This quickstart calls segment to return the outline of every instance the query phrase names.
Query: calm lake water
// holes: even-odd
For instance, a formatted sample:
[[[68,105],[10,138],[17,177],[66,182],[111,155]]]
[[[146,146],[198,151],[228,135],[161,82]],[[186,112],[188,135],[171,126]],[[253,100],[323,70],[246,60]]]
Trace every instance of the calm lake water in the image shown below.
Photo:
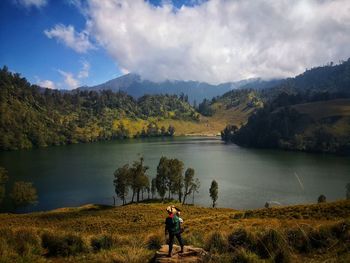
[[[345,198],[345,186],[350,180],[350,158],[333,156],[269,150],[258,150],[242,148],[233,144],[227,145],[217,138],[180,138],[115,141],[45,148],[25,151],[0,152],[0,166],[7,168],[12,181],[17,180],[32,181],[38,190],[40,202],[29,210],[34,211],[45,210],[68,206],[77,206],[88,203],[95,203],[112,204],[114,195],[113,174],[116,168],[126,163],[132,163],[141,153],[144,157],[146,165],[150,167],[148,175],[155,178],[156,168],[161,156],[182,159],[186,167],[195,168],[196,176],[200,179],[201,185],[199,193],[195,197],[195,203],[204,206],[210,206],[211,202],[208,191],[211,182],[214,178],[219,183],[219,193],[218,206],[241,209],[262,208],[266,201],[275,201],[284,205],[288,204],[309,203],[315,202],[320,194],[326,195],[328,201]]]

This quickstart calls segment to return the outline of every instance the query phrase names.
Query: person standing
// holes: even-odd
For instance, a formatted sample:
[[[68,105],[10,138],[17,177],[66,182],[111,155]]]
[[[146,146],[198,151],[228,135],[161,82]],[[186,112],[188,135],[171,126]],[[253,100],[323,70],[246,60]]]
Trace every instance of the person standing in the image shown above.
[[[174,207],[168,206],[166,210],[168,212],[168,216],[165,221],[165,235],[169,234],[169,244],[168,242],[169,248],[168,257],[171,257],[174,240],[175,236],[180,244],[181,250],[179,253],[183,253],[183,249],[184,247],[181,235],[180,222],[179,217],[176,215],[177,211]]]

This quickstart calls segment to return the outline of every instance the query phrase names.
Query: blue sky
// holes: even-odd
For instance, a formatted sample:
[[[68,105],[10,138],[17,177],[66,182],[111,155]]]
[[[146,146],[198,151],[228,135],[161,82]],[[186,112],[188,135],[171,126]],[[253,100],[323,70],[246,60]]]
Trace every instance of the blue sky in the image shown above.
[[[307,68],[327,63],[332,61],[336,62],[349,58],[350,34],[350,1],[344,0],[326,1],[308,0],[284,1],[260,0],[255,1],[199,0],[148,1],[138,0],[85,0],[1,0],[0,5],[0,64],[8,66],[11,71],[19,72],[31,82],[56,88],[70,89],[82,85],[95,85],[129,72],[135,72],[150,80],[176,79],[205,81],[215,83],[238,80],[253,77],[271,78],[292,76],[302,72]]]
[[[0,3],[0,34],[1,44],[0,53],[0,60],[1,66],[6,65],[11,71],[19,73],[33,83],[39,83],[45,80],[50,80],[55,83],[55,88],[70,88],[64,82],[61,71],[72,73],[76,77],[83,68],[84,63],[89,63],[89,68],[88,77],[82,78],[78,81],[80,85],[95,85],[124,74],[118,68],[118,62],[112,59],[102,46],[83,54],[82,55],[56,41],[47,37],[44,31],[58,24],[69,25],[73,25],[77,33],[85,29],[86,19],[77,6],[73,4],[71,0],[46,0],[41,7],[41,1],[27,1],[3,0]],[[174,0],[173,2],[174,6],[179,7],[183,5],[193,6],[195,1]],[[158,0],[150,1],[153,6],[158,6],[162,5],[162,1]]]

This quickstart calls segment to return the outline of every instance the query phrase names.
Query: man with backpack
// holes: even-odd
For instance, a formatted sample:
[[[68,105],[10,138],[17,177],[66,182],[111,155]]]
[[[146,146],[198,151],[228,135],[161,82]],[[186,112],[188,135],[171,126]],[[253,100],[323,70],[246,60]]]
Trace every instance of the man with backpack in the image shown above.
[[[166,236],[168,232],[169,234],[169,248],[168,257],[171,257],[174,240],[175,236],[180,244],[181,250],[179,253],[183,253],[183,249],[184,247],[181,235],[180,221],[178,216],[177,215],[177,209],[173,206],[168,206],[166,210],[168,213],[168,217],[166,218],[165,225],[165,234]]]

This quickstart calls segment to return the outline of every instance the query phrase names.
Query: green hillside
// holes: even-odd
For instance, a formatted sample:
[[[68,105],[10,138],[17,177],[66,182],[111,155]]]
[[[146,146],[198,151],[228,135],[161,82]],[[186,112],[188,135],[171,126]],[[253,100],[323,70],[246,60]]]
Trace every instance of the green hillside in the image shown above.
[[[153,136],[171,136],[175,134],[171,121],[199,122],[199,115],[196,110],[183,99],[175,95],[162,95],[144,96],[137,100],[122,92],[116,93],[109,91],[96,92],[90,91],[61,92],[57,90],[43,89],[30,83],[18,74],[13,74],[4,67],[0,72],[0,150],[28,149],[27,148],[95,141],[138,136],[144,137]],[[125,123],[131,123],[135,124],[130,131]],[[167,120],[167,126],[162,127],[161,121]]]
[[[242,211],[220,208],[206,208],[194,206],[180,206],[185,229],[183,236],[186,244],[204,248],[209,254],[203,262],[350,262],[350,201],[337,201],[339,202],[305,205],[291,206]],[[52,211],[27,214],[0,214],[0,252],[1,262],[150,262],[157,248],[164,243],[164,222],[166,215],[165,209],[168,204],[137,204],[120,207],[114,207],[94,205],[88,205],[78,208],[63,208]]]

